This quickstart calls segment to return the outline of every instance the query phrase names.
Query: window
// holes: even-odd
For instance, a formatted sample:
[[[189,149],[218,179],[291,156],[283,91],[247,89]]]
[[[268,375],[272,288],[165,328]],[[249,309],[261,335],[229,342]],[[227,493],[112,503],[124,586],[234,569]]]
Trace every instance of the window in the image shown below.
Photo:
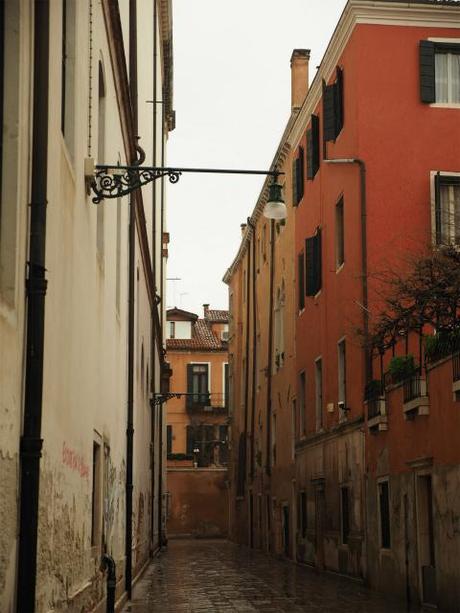
[[[336,224],[336,269],[340,268],[340,266],[345,262],[344,255],[344,202],[342,197],[336,206],[335,218]]]
[[[311,117],[310,127],[307,131],[307,135],[306,139],[307,143],[307,180],[313,180],[320,167],[320,144],[319,121],[319,117],[313,114]]]
[[[186,427],[186,454],[190,457],[193,453],[195,438],[194,427],[189,425],[187,426]]]
[[[299,401],[299,422],[300,436],[305,435],[306,431],[306,375],[305,371],[302,371],[299,376],[299,391],[298,395]]]
[[[437,245],[460,244],[460,176],[449,176],[438,173],[435,177],[435,242]]]
[[[315,362],[315,377],[316,399],[316,430],[318,431],[322,429],[323,425],[323,389],[322,366],[322,359],[318,358]]]
[[[274,372],[283,367],[284,361],[284,316],[285,294],[285,289],[284,280],[283,280],[280,288],[278,288],[277,293],[274,316],[274,351],[275,355],[274,366]]]
[[[350,518],[349,514],[350,510],[349,505],[349,487],[342,487],[341,490],[341,538],[342,544],[348,544],[349,539],[350,525]]]
[[[460,39],[449,42],[436,42],[424,40],[420,41],[420,88],[421,102],[428,103],[460,104]]]
[[[172,452],[172,445],[173,433],[173,429],[172,425],[167,425],[167,454],[171,454]]]
[[[380,544],[381,548],[388,549],[391,547],[390,518],[389,484],[387,480],[378,483],[379,510],[380,530]]]
[[[323,81],[323,136],[324,142],[331,141],[335,141],[337,137],[340,133],[343,127],[344,121],[344,112],[343,95],[344,89],[343,70],[337,67],[336,72],[336,81],[330,85],[326,85]]]
[[[171,339],[175,339],[175,328],[176,324],[174,321],[170,321],[172,322],[169,322],[169,338]]]
[[[343,407],[340,412],[344,413],[346,410],[346,347],[345,340],[341,340],[337,345],[338,349],[338,399],[339,403],[343,403]]]
[[[321,228],[318,228],[315,235],[307,239],[305,243],[306,263],[306,296],[315,296],[320,290],[322,286],[322,270],[321,235]]]
[[[304,149],[299,146],[298,155],[293,161],[292,182],[293,206],[297,206],[303,197],[304,191]]]
[[[67,145],[70,154],[73,156],[74,150],[74,124],[75,102],[75,47],[76,43],[75,20],[75,0],[63,0],[62,7],[62,56],[61,77],[62,81],[61,86],[61,130]]]
[[[228,426],[224,425],[219,425],[219,464],[224,465],[228,464]]]
[[[299,311],[303,310],[305,306],[305,273],[304,254],[302,251],[298,256],[298,305]]]
[[[187,397],[187,408],[202,407],[210,404],[208,381],[208,364],[187,364],[187,391],[189,395]]]

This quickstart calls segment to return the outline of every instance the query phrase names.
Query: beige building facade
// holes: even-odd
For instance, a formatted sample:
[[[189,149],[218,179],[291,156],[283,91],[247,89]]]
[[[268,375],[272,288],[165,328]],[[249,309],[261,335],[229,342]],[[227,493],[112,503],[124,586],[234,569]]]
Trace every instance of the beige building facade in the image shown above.
[[[1,60],[2,140],[0,231],[0,611],[105,611],[107,572],[100,569],[104,554],[115,567],[117,605],[128,597],[134,580],[164,540],[166,429],[162,406],[152,402],[167,371],[163,351],[163,313],[157,297],[163,297],[166,259],[163,255],[165,204],[163,179],[128,195],[93,203],[91,163],[129,165],[140,158],[136,137],[145,152],[145,165],[164,166],[165,144],[175,121],[172,106],[172,19],[170,2],[70,0],[2,2],[0,22],[3,52]],[[144,100],[157,100],[163,104],[146,104]]]

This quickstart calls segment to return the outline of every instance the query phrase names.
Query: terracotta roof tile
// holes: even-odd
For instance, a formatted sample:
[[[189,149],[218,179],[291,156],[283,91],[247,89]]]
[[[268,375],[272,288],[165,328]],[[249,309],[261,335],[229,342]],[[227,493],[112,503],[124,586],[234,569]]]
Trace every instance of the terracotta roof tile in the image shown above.
[[[207,312],[206,319],[211,322],[215,322],[228,323],[229,319],[229,311],[227,310],[219,310],[209,309]]]

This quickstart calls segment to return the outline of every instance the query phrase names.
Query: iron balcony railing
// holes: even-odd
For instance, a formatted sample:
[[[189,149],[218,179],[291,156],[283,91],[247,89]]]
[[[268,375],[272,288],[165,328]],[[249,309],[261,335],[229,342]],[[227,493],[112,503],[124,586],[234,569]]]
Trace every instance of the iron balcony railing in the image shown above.
[[[211,411],[216,409],[225,410],[228,408],[228,398],[226,394],[220,393],[186,393],[186,408],[190,410],[207,410]]]
[[[425,348],[425,360],[428,365],[436,362],[460,351],[460,335],[457,330],[457,333],[445,334],[440,334],[427,338],[431,339],[430,345]]]
[[[406,379],[403,384],[403,399],[404,403],[409,402],[424,395],[424,390],[422,390],[422,385],[424,381],[421,376],[418,374]]]
[[[453,376],[453,382],[456,382],[460,380],[460,353],[455,353],[453,356],[452,360]]]

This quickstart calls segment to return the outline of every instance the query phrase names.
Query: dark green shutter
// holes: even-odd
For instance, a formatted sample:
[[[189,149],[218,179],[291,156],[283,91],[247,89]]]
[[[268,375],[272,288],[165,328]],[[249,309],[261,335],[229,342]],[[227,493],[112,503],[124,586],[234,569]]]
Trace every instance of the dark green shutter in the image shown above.
[[[337,66],[336,77],[336,81],[334,85],[334,97],[335,131],[335,138],[339,135],[343,127],[344,121],[344,83],[343,70]]]
[[[298,302],[299,310],[303,309],[305,305],[305,283],[304,285],[305,277],[304,256],[303,252],[298,255]]]
[[[172,427],[171,425],[167,425],[167,453],[170,454],[172,453]]]
[[[324,141],[331,141],[335,140],[336,134],[335,104],[335,85],[324,86],[323,93],[323,135]]]
[[[313,162],[313,135],[312,128],[307,130],[306,136],[307,150],[306,148],[307,162],[307,179],[311,181],[314,177]]]
[[[420,76],[420,98],[422,103],[434,103],[436,99],[435,82],[435,43],[431,41],[421,40],[419,48]]]
[[[306,265],[306,296],[312,296],[316,295],[315,286],[315,237],[311,237],[306,239],[305,243]]]
[[[186,453],[187,455],[191,455],[193,454],[194,442],[194,427],[189,425],[187,426],[186,427]]]
[[[439,171],[435,177],[435,234],[436,244],[439,245],[442,243],[442,228],[441,205],[441,179]]]
[[[295,159],[292,164],[292,197],[293,205],[294,207],[298,205],[297,194],[297,177],[296,179],[297,171],[297,160]]]
[[[304,151],[303,147],[299,147],[297,162],[296,172],[297,184],[297,202],[298,204],[303,197],[304,193]]]
[[[318,228],[317,233],[314,238],[315,240],[314,244],[315,252],[315,294],[321,289],[322,285],[322,243],[321,230],[322,229]]]
[[[193,405],[193,396],[191,395],[193,390],[193,364],[187,364],[187,400],[186,404],[187,408],[191,408]]]
[[[320,138],[319,117],[316,115],[312,115],[311,118],[312,147],[312,165],[313,179],[319,169],[320,165]]]

